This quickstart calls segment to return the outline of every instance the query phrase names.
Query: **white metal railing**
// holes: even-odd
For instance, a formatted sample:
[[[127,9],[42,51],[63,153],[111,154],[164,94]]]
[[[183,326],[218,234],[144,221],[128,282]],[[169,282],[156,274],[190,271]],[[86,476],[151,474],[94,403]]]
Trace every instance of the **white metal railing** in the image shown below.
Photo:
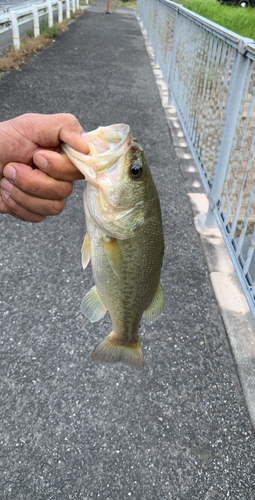
[[[71,9],[74,14],[79,9],[80,5],[79,0],[67,0],[59,1],[49,0],[47,1],[23,6],[21,5],[14,9],[14,7],[10,12],[6,12],[0,16],[0,35],[6,31],[12,29],[12,34],[13,44],[15,48],[20,48],[20,26],[25,23],[31,20],[33,21],[34,35],[36,38],[40,33],[39,17],[49,14],[48,15],[48,23],[49,27],[53,26],[53,14],[54,10],[58,10],[58,22],[63,22],[63,5],[65,5],[66,14],[66,18],[70,20],[71,14]],[[86,0],[86,4],[88,4],[88,0]]]
[[[255,134],[255,44],[253,40],[244,38],[192,12],[180,5],[168,0],[138,0],[137,10],[169,89],[169,96],[174,103],[191,149],[209,199],[209,209],[206,221],[206,225],[213,225],[216,218],[252,312],[255,319]]]

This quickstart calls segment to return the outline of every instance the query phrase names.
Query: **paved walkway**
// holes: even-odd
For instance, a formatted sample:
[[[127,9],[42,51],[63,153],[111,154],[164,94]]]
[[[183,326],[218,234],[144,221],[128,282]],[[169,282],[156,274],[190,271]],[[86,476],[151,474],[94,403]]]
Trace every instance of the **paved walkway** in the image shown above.
[[[127,122],[143,146],[160,194],[163,215],[166,249],[161,278],[166,297],[165,313],[152,327],[142,324],[141,335],[146,364],[143,372],[119,365],[103,366],[91,363],[90,354],[94,346],[109,333],[111,326],[109,318],[93,325],[80,314],[80,301],[93,282],[90,268],[84,272],[81,267],[80,252],[85,230],[82,202],[83,181],[78,181],[62,215],[35,225],[20,222],[8,216],[0,218],[0,248],[1,388],[1,456],[0,497],[6,500],[94,499],[177,500],[252,500],[255,495],[255,442],[245,402],[211,283],[200,240],[193,223],[193,215],[171,139],[155,80],[138,23],[133,14],[106,14],[87,11],[47,49],[32,59],[22,70],[7,75],[0,82],[0,121],[27,112],[72,112],[87,130],[118,122]]]

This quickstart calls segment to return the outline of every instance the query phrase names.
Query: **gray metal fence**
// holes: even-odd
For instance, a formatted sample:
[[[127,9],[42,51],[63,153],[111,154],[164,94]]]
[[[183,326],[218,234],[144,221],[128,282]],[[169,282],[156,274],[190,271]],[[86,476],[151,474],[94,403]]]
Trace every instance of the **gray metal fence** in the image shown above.
[[[212,226],[216,218],[252,312],[255,319],[255,130],[255,44],[253,40],[244,38],[204,18],[169,0],[138,0],[138,12],[151,44],[169,90],[169,94],[175,105],[209,199],[209,208],[206,224]]]

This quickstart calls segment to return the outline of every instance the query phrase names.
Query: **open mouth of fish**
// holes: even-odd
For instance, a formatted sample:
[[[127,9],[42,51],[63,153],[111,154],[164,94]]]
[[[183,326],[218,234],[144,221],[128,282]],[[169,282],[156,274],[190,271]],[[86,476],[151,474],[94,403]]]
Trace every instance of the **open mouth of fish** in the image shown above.
[[[95,189],[90,190],[90,194],[91,202],[94,197],[94,203],[88,203],[89,206],[101,205],[109,223],[113,217],[116,221],[135,209],[133,206],[123,206],[112,203],[109,198],[105,195],[103,187],[104,183],[120,183],[125,174],[128,163],[133,163],[142,154],[143,150],[136,140],[132,138],[131,131],[129,125],[123,124],[117,124],[105,127],[101,127],[86,134],[89,151],[87,155],[79,152],[62,142],[62,148],[65,153],[72,162],[78,168],[85,178]]]
[[[98,184],[96,179],[98,174],[112,175],[116,173],[119,168],[119,161],[131,148],[133,144],[130,127],[125,124],[118,124],[106,127],[100,127],[93,131],[86,134],[88,139],[87,143],[89,148],[89,153],[86,155],[75,150],[65,143],[62,143],[62,149],[72,162],[76,159],[75,165],[85,177],[87,181],[98,187]]]

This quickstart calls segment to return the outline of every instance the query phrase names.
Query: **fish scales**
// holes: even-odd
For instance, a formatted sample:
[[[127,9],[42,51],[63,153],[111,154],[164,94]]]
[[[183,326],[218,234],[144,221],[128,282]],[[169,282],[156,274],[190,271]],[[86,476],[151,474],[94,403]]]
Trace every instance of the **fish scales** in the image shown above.
[[[151,243],[158,245],[160,234],[156,227],[152,235],[150,232],[150,244],[147,243],[144,233],[149,229],[147,223],[144,228],[140,230],[138,235],[130,240],[124,240],[120,241],[120,247],[123,258],[123,264],[119,278],[113,273],[108,260],[105,254],[103,244],[96,226],[91,233],[91,254],[92,266],[95,271],[95,283],[99,294],[102,300],[109,312],[113,322],[114,331],[118,333],[118,338],[131,343],[136,339],[137,333],[136,325],[140,322],[143,311],[150,305],[158,284],[160,276],[151,251]]]
[[[84,203],[87,231],[82,249],[84,268],[91,261],[95,286],[82,300],[82,311],[92,321],[100,320],[108,309],[113,325],[113,332],[96,347],[92,354],[92,359],[110,363],[119,361],[140,368],[144,366],[143,354],[138,335],[138,331],[143,313],[146,322],[150,324],[161,314],[164,304],[164,297],[160,282],[160,275],[164,249],[164,242],[159,197],[141,146],[133,139],[128,125],[120,124],[107,127],[100,127],[87,135],[91,153],[84,156],[63,143],[62,148],[70,159],[83,174],[88,182],[84,194]]]

